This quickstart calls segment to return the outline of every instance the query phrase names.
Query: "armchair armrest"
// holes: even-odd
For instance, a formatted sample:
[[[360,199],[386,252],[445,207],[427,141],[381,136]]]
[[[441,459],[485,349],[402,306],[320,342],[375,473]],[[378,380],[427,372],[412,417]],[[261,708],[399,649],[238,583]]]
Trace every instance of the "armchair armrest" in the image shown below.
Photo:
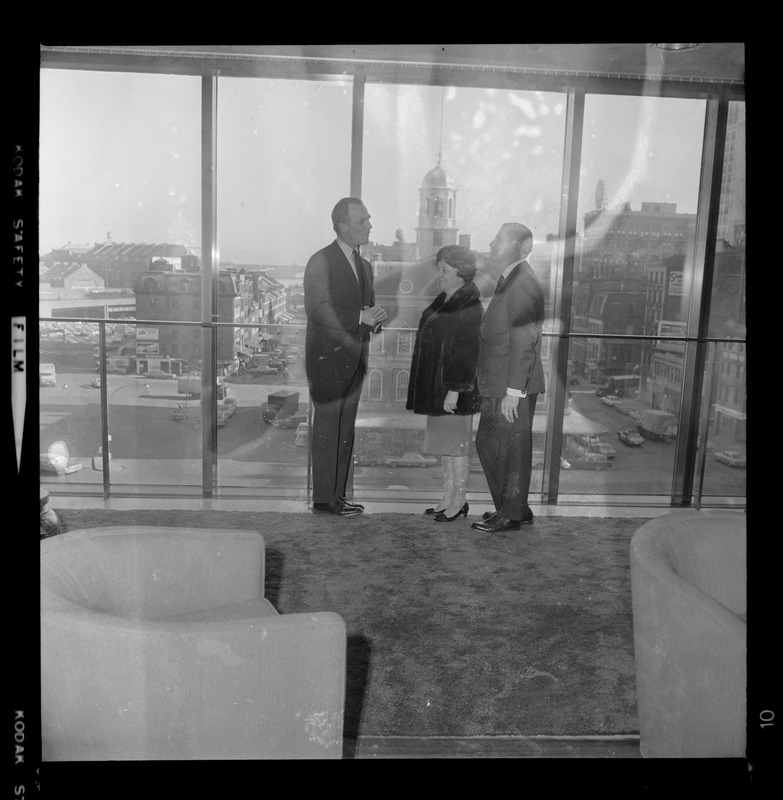
[[[332,612],[273,615],[199,621],[135,621],[81,609],[51,611],[42,618],[42,685],[44,760],[57,760],[341,758],[347,635],[343,618]]]

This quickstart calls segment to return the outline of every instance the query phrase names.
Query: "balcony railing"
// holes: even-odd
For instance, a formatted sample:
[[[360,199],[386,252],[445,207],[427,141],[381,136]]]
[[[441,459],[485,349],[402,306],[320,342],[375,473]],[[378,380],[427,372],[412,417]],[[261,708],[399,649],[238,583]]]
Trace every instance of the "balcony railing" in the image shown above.
[[[182,342],[187,331],[200,336],[204,327],[200,322],[66,318],[41,319],[40,363],[55,363],[56,385],[40,388],[42,476],[52,492],[113,495],[245,495],[310,500],[309,394],[304,368],[304,325],[214,323],[209,329],[215,340],[227,342],[231,358],[221,357],[220,347],[213,349],[213,363],[202,363],[195,349],[189,360],[157,354],[155,340],[144,342],[144,335]],[[638,381],[625,382],[618,402],[597,395],[600,386],[573,372],[558,376],[551,359],[547,365],[547,389],[534,422],[534,470],[530,496],[546,503],[590,502],[629,504],[681,504],[676,487],[689,487],[686,504],[745,504],[744,399],[735,380],[731,387],[720,378],[723,346],[742,343],[732,339],[697,340],[671,336],[664,340],[634,335],[571,334],[563,337],[550,332],[544,335],[564,347],[583,339],[644,343],[654,352],[656,344],[678,343],[684,354],[704,352],[703,400],[687,395],[681,383],[652,375],[648,365],[638,368]],[[385,348],[372,354],[357,423],[353,487],[362,497],[404,503],[430,499],[443,489],[440,462],[422,451],[425,418],[405,410],[404,375],[411,357],[398,355],[394,337],[410,330],[386,328]],[[478,459],[474,454],[470,490],[475,499],[490,500]],[[642,418],[649,410],[662,428],[645,430]],[[236,356],[232,344],[239,330],[247,346]],[[117,329],[140,335],[115,336]]]

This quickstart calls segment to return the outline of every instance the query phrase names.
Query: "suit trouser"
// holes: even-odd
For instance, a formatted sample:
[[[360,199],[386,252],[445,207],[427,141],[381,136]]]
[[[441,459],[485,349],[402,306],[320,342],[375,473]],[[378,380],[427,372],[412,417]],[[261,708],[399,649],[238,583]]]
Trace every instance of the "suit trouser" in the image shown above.
[[[506,518],[514,520],[523,520],[527,513],[527,504],[532,468],[532,432],[534,413],[538,395],[532,394],[519,400],[518,413],[514,422],[508,422],[501,412],[502,398],[483,398],[480,419],[476,437],[476,449],[496,510]]]
[[[355,424],[365,371],[360,367],[346,386],[342,395],[336,399],[326,401],[313,399],[312,464],[313,476],[313,503],[331,503],[340,498],[345,496],[353,451],[355,431]]]

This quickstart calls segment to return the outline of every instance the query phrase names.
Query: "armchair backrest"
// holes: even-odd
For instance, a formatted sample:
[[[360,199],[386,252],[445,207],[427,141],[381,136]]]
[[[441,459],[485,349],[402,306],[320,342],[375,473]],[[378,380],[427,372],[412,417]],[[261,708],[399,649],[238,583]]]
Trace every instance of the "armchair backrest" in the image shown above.
[[[41,542],[41,568],[42,608],[75,605],[129,619],[154,619],[236,603],[264,596],[264,540],[260,533],[252,531],[226,530],[218,533],[186,529],[131,526],[111,529],[95,528],[70,532],[47,538]]]
[[[712,597],[738,615],[744,617],[747,612],[746,549],[745,517],[739,512],[719,511],[687,512],[672,514],[672,526],[663,528],[653,543],[653,550],[681,579]]]

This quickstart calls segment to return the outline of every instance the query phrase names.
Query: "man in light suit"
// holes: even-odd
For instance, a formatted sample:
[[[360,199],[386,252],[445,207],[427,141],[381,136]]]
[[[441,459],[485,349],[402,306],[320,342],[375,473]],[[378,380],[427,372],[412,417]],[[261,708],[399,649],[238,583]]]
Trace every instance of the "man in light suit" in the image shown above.
[[[541,359],[541,332],[544,316],[544,294],[539,280],[525,259],[532,250],[533,238],[530,229],[518,223],[504,223],[490,245],[490,257],[502,266],[503,270],[483,320],[477,371],[478,390],[482,398],[481,415],[476,437],[476,448],[495,506],[495,512],[485,514],[482,520],[473,524],[471,528],[485,532],[513,531],[533,522],[533,514],[527,503],[532,466],[532,427],[538,394],[545,392],[545,382]]]
[[[386,318],[385,309],[374,306],[373,276],[369,262],[360,256],[358,248],[368,242],[371,229],[370,215],[360,198],[349,197],[339,200],[332,212],[332,223],[337,236],[333,243],[315,253],[307,262],[304,278],[304,294],[307,319],[306,342],[306,371],[314,410],[312,432],[313,512],[344,516],[354,515],[363,512],[363,506],[348,501],[345,496],[353,450],[355,421],[364,378],[367,368],[367,356],[371,332],[377,332]]]

